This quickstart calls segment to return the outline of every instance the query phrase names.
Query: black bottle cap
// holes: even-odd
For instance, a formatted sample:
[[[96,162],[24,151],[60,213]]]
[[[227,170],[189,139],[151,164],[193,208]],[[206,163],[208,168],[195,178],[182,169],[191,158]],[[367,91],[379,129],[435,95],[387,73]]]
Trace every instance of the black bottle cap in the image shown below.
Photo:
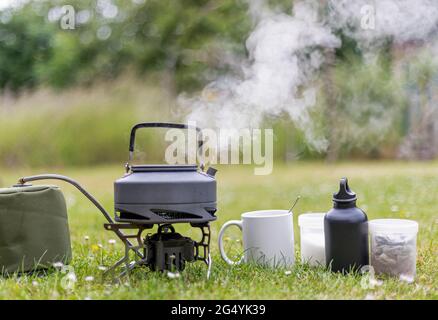
[[[333,200],[334,202],[343,203],[353,202],[357,200],[356,194],[352,191],[350,189],[348,183],[348,179],[344,177],[340,181],[340,187],[338,192],[333,194]]]

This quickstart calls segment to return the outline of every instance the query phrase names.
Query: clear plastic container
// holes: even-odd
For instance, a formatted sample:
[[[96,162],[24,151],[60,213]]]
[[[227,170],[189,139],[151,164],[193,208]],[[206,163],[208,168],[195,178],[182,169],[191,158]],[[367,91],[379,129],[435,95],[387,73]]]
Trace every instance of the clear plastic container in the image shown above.
[[[416,270],[416,257],[417,253],[416,244],[418,229],[418,223],[412,220],[396,219],[379,219],[369,221],[369,229],[371,241],[371,263],[376,274],[385,274],[397,277],[404,280],[411,281],[415,278]]]
[[[298,217],[298,224],[300,228],[300,237],[301,255],[301,259],[302,263],[308,263],[313,266],[325,266],[326,263],[325,258],[325,249],[324,226],[324,217],[325,213],[308,213],[302,214]]]

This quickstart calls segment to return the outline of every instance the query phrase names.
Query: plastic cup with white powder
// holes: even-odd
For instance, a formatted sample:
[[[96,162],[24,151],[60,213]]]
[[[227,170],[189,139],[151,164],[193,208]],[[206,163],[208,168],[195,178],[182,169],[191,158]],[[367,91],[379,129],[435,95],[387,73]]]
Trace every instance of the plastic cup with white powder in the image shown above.
[[[325,249],[324,226],[324,217],[325,213],[307,213],[301,214],[298,218],[298,224],[300,228],[301,258],[302,263],[307,263],[312,266],[325,266]]]

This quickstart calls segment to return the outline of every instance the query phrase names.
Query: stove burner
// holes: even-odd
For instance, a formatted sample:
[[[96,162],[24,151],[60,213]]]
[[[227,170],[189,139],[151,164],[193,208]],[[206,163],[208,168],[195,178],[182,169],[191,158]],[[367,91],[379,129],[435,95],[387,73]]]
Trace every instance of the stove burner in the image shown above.
[[[191,262],[195,260],[195,242],[191,239],[183,236],[175,232],[173,225],[160,225],[157,233],[152,235],[147,235],[144,240],[145,250],[144,256],[145,256],[147,266],[154,271],[164,271],[166,270],[171,271],[175,270],[180,271],[184,270],[186,261]]]
[[[137,266],[145,266],[154,271],[183,271],[187,262],[202,261],[207,265],[209,270],[211,265],[210,250],[210,227],[208,223],[191,226],[200,228],[203,236],[199,242],[195,241],[176,232],[172,224],[167,224],[159,225],[157,233],[153,234],[147,234],[145,238],[142,237],[144,230],[150,229],[154,226],[149,224],[113,223],[104,224],[105,229],[116,233],[125,245],[125,252],[124,256],[105,272],[108,274],[113,273],[120,267],[124,266],[125,268],[119,275],[124,276]],[[124,234],[120,230],[133,230],[135,233],[128,234]],[[129,255],[134,251],[136,259],[132,262]],[[128,239],[134,239],[136,242],[134,246]],[[123,234],[123,236],[118,235]]]

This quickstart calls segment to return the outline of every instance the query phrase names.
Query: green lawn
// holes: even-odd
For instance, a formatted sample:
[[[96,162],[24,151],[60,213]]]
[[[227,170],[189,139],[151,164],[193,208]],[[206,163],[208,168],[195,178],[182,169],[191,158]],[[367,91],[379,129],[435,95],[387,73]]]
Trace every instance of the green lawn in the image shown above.
[[[218,185],[218,221],[212,223],[213,240],[212,245],[213,265],[211,279],[205,280],[206,267],[201,263],[192,264],[177,278],[171,278],[164,274],[151,273],[141,268],[117,285],[108,280],[102,281],[100,266],[109,266],[123,253],[119,241],[115,246],[108,241],[115,238],[113,234],[103,229],[104,219],[98,211],[72,187],[57,181],[52,183],[62,186],[68,205],[74,257],[72,263],[77,279],[74,288],[66,289],[63,284],[66,275],[56,270],[45,276],[29,275],[0,278],[0,299],[238,299],[438,299],[438,163],[420,163],[369,162],[331,165],[320,163],[297,163],[286,166],[276,165],[271,176],[254,176],[251,167],[221,167],[217,175]],[[312,211],[317,212],[327,211],[331,206],[331,194],[338,188],[338,179],[343,176],[349,177],[351,187],[358,195],[358,205],[367,212],[369,219],[386,217],[416,219],[420,224],[418,243],[417,277],[414,283],[401,282],[396,279],[382,278],[382,284],[368,289],[361,287],[361,275],[346,275],[334,274],[321,268],[312,268],[298,263],[289,270],[274,270],[245,265],[234,267],[227,266],[218,255],[217,235],[221,225],[227,220],[238,219],[242,212],[257,209],[287,209],[298,194],[302,197],[294,213],[296,255],[299,262],[299,234],[297,226],[297,217],[300,213]],[[85,169],[68,169],[34,170],[28,169],[10,170],[0,169],[0,186],[7,186],[15,183],[17,178],[23,175],[51,172],[70,176],[78,180],[110,210],[112,206],[112,182],[123,174],[123,165]],[[236,254],[242,251],[239,230],[233,229],[227,233],[228,250]],[[184,226],[177,229],[189,236],[195,237],[196,233]]]

